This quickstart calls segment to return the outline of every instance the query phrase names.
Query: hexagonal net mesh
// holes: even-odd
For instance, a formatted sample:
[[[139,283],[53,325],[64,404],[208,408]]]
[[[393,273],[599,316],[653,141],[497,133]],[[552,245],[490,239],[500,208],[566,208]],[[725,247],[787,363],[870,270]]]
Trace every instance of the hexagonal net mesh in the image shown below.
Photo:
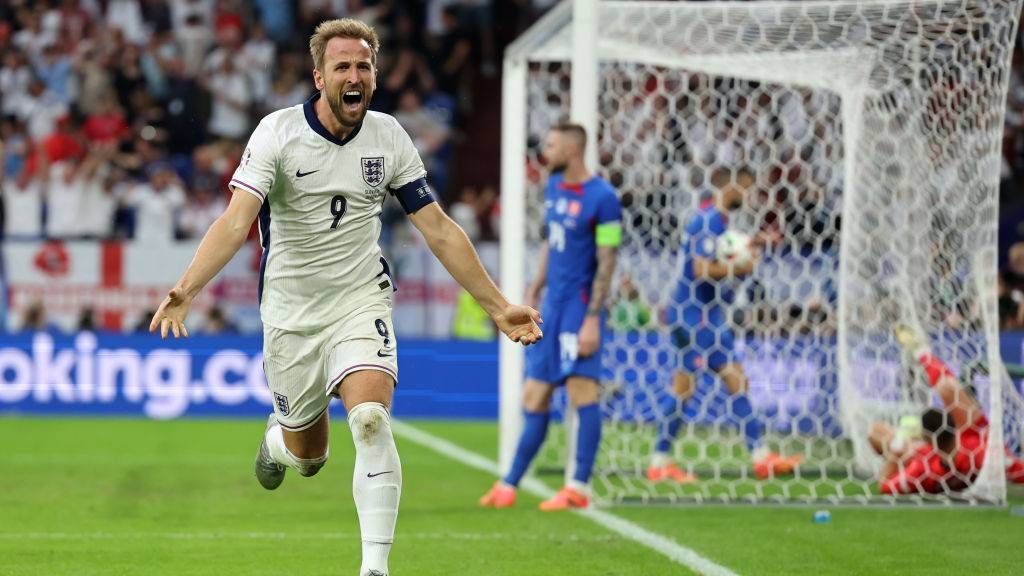
[[[1022,411],[1020,397],[999,363],[996,302],[996,237],[1001,134],[1010,57],[1021,2],[1008,0],[940,1],[695,3],[603,2],[599,20],[599,172],[617,188],[624,206],[624,234],[602,363],[604,437],[592,483],[596,497],[605,502],[751,501],[922,502],[935,500],[1002,501],[1005,497],[1004,446],[1020,451]],[[528,75],[527,239],[533,248],[540,242],[546,175],[539,146],[549,125],[569,117],[570,63],[532,63]],[[563,471],[568,453],[564,434],[552,434],[537,461],[539,473]],[[725,252],[722,235],[764,244],[752,274],[741,273],[747,250]],[[691,375],[693,395],[683,402],[673,392],[673,372],[681,368]],[[787,465],[752,466],[765,452],[804,457],[790,472]],[[735,211],[720,210],[729,187],[743,191],[744,204]],[[693,483],[676,483],[663,473],[669,463],[699,479]],[[939,429],[921,429],[922,413],[932,407],[942,415]],[[673,421],[681,426],[666,452],[656,457],[658,440],[669,438]],[[925,457],[933,468],[915,476],[911,468]],[[749,391],[743,392],[736,365],[745,373]],[[930,389],[929,374],[946,374]],[[719,263],[730,275],[713,279]],[[741,167],[750,168],[754,181],[744,180]],[[884,492],[880,480],[897,477]]]

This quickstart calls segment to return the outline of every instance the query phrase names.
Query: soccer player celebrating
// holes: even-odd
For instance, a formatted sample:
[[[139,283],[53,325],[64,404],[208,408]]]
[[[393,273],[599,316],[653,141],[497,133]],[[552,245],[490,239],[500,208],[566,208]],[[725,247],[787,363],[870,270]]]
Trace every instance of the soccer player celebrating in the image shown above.
[[[661,418],[656,448],[647,472],[648,479],[653,482],[668,481],[683,484],[697,481],[697,477],[681,469],[670,457],[671,448],[681,426],[684,405],[695,393],[694,375],[699,370],[707,368],[718,374],[730,395],[728,405],[731,415],[739,422],[754,463],[754,473],[760,479],[791,472],[803,459],[799,456],[783,457],[769,451],[762,443],[764,426],[753,410],[747,395],[748,382],[742,366],[733,358],[734,336],[727,322],[727,306],[732,302],[737,281],[753,272],[757,253],[747,260],[725,261],[716,257],[718,238],[727,232],[728,213],[741,208],[746,194],[753,190],[756,180],[753,172],[745,168],[719,168],[712,173],[711,182],[715,190],[712,198],[704,202],[685,228],[681,252],[682,273],[667,312],[667,321],[672,329],[672,339],[679,349],[677,370],[673,373],[672,393],[660,403]]]
[[[366,110],[376,87],[378,38],[374,29],[354,19],[321,22],[310,40],[316,94],[303,104],[271,113],[256,127],[230,184],[233,194],[229,206],[205,235],[192,262],[153,317],[150,329],[187,337],[185,321],[192,299],[238,251],[258,214],[263,248],[260,288],[266,377],[274,399],[274,413],[270,416],[255,461],[255,477],[269,491],[281,485],[288,467],[306,477],[316,474],[328,460],[328,405],[331,397],[340,397],[346,409],[356,453],[352,486],[363,546],[361,576],[385,576],[397,517],[403,474],[390,427],[390,408],[397,379],[396,340],[392,323],[392,280],[378,244],[382,204],[388,193],[395,195],[432,250],[458,282],[470,292],[509,338],[527,345],[542,339],[539,314],[529,307],[509,304],[491,280],[464,232],[438,207],[426,182],[424,167],[409,136],[391,116]]]
[[[896,329],[897,339],[904,351],[914,356],[924,370],[930,386],[943,402],[944,409],[929,408],[921,416],[920,436],[908,438],[886,423],[876,421],[869,433],[869,440],[875,451],[885,459],[879,478],[879,489],[884,494],[942,494],[965,490],[975,482],[983,467],[988,441],[989,423],[977,400],[970,391],[962,386],[950,368],[932,353],[911,328],[903,326]],[[1007,453],[1006,475],[1012,482],[1024,482],[1024,463]]]
[[[554,496],[540,505],[541,510],[549,511],[588,507],[589,501],[589,482],[601,436],[601,419],[598,382],[600,371],[601,334],[606,320],[604,305],[609,292],[621,237],[621,205],[611,184],[588,171],[584,158],[586,131],[578,124],[562,124],[550,130],[545,143],[544,154],[552,171],[545,192],[547,238],[542,247],[537,274],[529,289],[528,302],[535,303],[546,285],[542,310],[548,326],[557,336],[527,350],[527,378],[524,394],[525,424],[511,468],[479,501],[482,506],[501,508],[512,506],[516,498],[516,488],[543,442],[548,428],[551,397],[555,387],[566,384],[569,399],[579,416],[575,473],[571,482]]]

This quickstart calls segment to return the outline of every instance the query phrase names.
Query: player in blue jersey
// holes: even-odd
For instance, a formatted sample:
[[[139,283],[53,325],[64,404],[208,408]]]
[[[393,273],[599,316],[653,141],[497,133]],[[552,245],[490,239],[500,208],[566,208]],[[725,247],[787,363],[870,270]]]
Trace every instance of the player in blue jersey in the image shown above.
[[[600,374],[601,333],[606,321],[605,305],[616,263],[617,250],[621,240],[621,205],[611,184],[588,171],[584,159],[587,132],[577,124],[562,124],[551,130],[547,137],[544,154],[552,171],[545,192],[547,238],[542,247],[538,272],[529,290],[528,301],[536,302],[546,286],[542,309],[546,332],[555,334],[527,352],[527,378],[524,394],[525,424],[511,468],[479,502],[484,506],[502,508],[514,505],[516,488],[543,442],[548,428],[550,402],[555,386],[566,385],[569,399],[579,416],[575,473],[572,481],[551,499],[541,503],[540,508],[547,511],[586,507],[589,503],[589,482],[601,435],[598,379]]]
[[[724,261],[716,256],[718,240],[728,230],[728,215],[742,206],[745,196],[756,184],[755,175],[747,168],[721,168],[713,172],[711,182],[715,190],[713,196],[702,205],[686,226],[681,252],[682,272],[667,311],[667,322],[671,328],[673,341],[679,349],[671,394],[660,403],[661,418],[656,449],[647,472],[649,481],[696,482],[696,477],[684,471],[669,458],[671,447],[681,425],[685,403],[693,397],[695,390],[694,378],[699,370],[710,369],[721,378],[730,396],[727,403],[730,414],[741,428],[753,461],[755,475],[762,479],[791,472],[802,460],[801,456],[783,457],[770,451],[761,443],[765,427],[753,410],[747,395],[748,382],[742,366],[734,359],[734,334],[728,324],[727,311],[739,282],[753,272],[757,256],[741,261]]]

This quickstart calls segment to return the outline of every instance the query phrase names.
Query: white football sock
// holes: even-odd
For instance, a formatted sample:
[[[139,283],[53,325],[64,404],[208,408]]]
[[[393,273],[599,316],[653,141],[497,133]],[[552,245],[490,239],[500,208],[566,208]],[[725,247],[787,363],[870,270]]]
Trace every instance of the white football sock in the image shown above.
[[[280,425],[276,424],[266,431],[266,441],[268,450],[272,458],[278,463],[294,469],[304,476],[308,476],[314,474],[322,467],[329,457],[329,450],[321,457],[308,459],[298,458],[288,450],[284,442],[282,429]]]
[[[353,478],[353,495],[359,518],[363,552],[360,574],[365,576],[374,570],[383,575],[388,574],[387,559],[393,540],[399,505],[402,481],[401,465],[390,426],[390,417],[385,407],[379,403],[368,402],[359,404],[349,412],[348,420],[354,443],[356,454]]]
[[[360,576],[385,576],[388,574],[387,570],[389,551],[390,553],[391,543],[381,543],[363,540],[362,545],[362,565],[360,571]],[[383,566],[383,569],[377,568],[372,568],[375,566]],[[376,572],[371,572],[371,570],[376,570]]]
[[[664,467],[672,463],[671,457],[668,453],[660,452],[655,451],[652,455],[651,460],[651,466],[659,468]]]
[[[580,482],[574,479],[570,479],[566,485],[579,493],[589,496],[591,491],[589,484]]]
[[[755,448],[751,454],[751,459],[755,462],[762,460],[768,457],[771,451],[765,446],[760,446]]]

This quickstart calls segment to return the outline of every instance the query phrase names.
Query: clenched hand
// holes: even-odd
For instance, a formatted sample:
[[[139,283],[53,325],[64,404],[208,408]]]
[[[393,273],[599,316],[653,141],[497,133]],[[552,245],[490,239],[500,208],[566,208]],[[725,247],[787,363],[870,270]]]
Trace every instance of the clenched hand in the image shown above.
[[[578,356],[581,358],[587,358],[591,356],[598,350],[600,343],[600,322],[598,316],[587,316],[582,325],[578,335]]]

